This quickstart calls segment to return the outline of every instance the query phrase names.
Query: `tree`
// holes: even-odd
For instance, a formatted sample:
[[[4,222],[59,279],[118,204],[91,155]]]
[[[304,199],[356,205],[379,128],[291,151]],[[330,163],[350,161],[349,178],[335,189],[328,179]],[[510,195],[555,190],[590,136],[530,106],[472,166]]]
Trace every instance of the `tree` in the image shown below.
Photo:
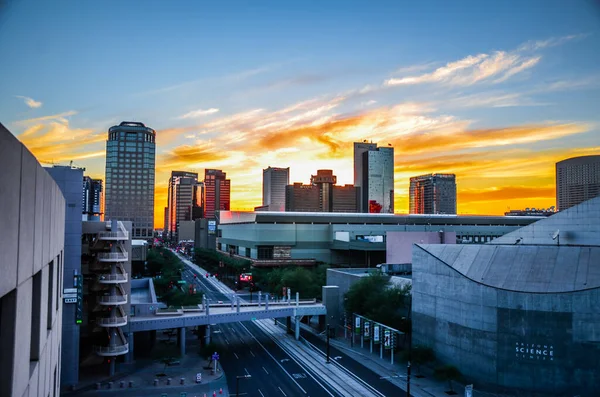
[[[411,356],[411,364],[415,365],[417,370],[417,374],[420,375],[420,369],[421,365],[431,362],[435,361],[435,355],[433,350],[431,347],[423,345],[417,345],[412,347],[410,354]],[[405,352],[405,358],[408,359],[408,351]]]
[[[452,365],[445,365],[435,369],[435,373],[434,374],[437,379],[444,381],[448,381],[450,391],[454,393],[452,383],[452,381],[456,381],[461,379],[462,375],[458,368]]]

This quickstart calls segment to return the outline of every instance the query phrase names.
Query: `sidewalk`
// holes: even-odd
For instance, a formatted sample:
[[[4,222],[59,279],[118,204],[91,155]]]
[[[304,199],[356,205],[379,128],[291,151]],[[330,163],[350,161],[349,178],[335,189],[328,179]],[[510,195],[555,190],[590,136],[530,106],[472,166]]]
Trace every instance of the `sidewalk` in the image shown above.
[[[378,350],[370,354],[369,344],[365,343],[364,348],[360,348],[360,339],[356,337],[354,347],[350,346],[350,339],[346,340],[343,337],[330,340],[330,344],[342,351],[351,358],[359,362],[363,365],[382,377],[386,377],[389,381],[404,390],[407,388],[406,375],[406,362],[403,362],[400,357],[394,357],[394,363],[392,366],[389,353],[384,353],[384,358],[380,360]],[[411,395],[417,397],[448,397],[447,391],[449,391],[448,383],[437,381],[430,373],[425,377],[416,378],[416,368],[413,367],[411,373]],[[464,386],[458,384],[453,381],[453,389],[457,396],[464,396]],[[317,333],[313,328],[305,324],[300,324],[303,328],[325,340],[325,336]]]

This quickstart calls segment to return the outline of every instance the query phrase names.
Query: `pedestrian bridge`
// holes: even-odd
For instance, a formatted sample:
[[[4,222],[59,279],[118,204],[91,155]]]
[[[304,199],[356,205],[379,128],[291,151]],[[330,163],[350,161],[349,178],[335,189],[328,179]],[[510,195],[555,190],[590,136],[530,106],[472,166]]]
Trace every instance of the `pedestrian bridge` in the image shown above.
[[[129,332],[135,332],[199,326],[271,318],[313,316],[326,314],[326,309],[324,305],[313,300],[303,300],[279,302],[242,303],[238,300],[237,304],[219,304],[200,305],[192,307],[184,307],[180,309],[167,309],[157,310],[154,315],[139,316],[131,317],[128,324]]]

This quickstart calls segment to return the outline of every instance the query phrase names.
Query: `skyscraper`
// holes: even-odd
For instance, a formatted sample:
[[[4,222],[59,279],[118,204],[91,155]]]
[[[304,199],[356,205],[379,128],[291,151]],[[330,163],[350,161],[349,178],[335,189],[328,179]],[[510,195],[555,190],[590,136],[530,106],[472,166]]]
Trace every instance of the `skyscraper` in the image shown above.
[[[429,174],[410,178],[409,201],[409,210],[410,214],[456,214],[456,182],[454,174]]]
[[[83,208],[83,221],[101,220],[103,208],[103,181],[100,179],[93,179],[88,176],[83,176],[83,192],[82,196]]]
[[[289,185],[289,168],[278,168],[269,166],[267,169],[263,169],[263,190],[262,209],[266,211],[285,211],[285,198],[286,186]]]
[[[319,186],[310,184],[308,186],[301,183],[293,183],[295,184],[286,186],[286,211],[295,212],[319,212],[321,207],[320,200],[320,195]]]
[[[204,217],[210,219],[215,219],[215,212],[219,210],[230,210],[230,180],[226,178],[226,173],[221,170],[211,169],[205,169],[204,188]]]
[[[600,155],[592,155],[566,159],[556,163],[556,199],[558,210],[561,211],[595,197],[600,196]]]
[[[167,226],[170,238],[176,240],[178,239],[179,222],[183,221],[191,221],[201,217],[200,211],[202,204],[202,183],[198,183],[198,174],[184,171],[172,171],[169,179],[168,196],[168,213],[167,218],[168,222]],[[200,188],[200,193],[197,192]]]
[[[377,213],[394,213],[394,150],[392,146],[378,148],[376,144],[363,142],[362,143],[354,142],[354,186],[358,188],[358,201],[360,212]]]
[[[132,221],[132,238],[149,238],[153,237],[154,219],[155,152],[155,131],[139,122],[128,122],[124,121],[117,126],[111,127],[108,132],[106,155],[105,200],[105,220],[111,220]]]
[[[309,186],[301,183],[295,183],[286,187],[286,211],[305,212],[357,212],[357,189],[352,185],[336,186],[337,179],[332,170],[318,170],[316,175],[312,175]]]

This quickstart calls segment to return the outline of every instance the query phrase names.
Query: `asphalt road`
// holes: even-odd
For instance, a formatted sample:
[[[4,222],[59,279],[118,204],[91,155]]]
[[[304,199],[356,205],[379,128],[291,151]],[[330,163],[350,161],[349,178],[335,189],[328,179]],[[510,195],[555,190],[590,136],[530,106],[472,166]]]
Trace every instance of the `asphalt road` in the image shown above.
[[[329,388],[299,365],[261,330],[251,322],[238,322],[229,324],[219,324],[211,329],[213,341],[219,345],[221,364],[227,376],[229,390],[232,396],[236,394],[236,377],[250,374],[253,378],[239,379],[240,395],[257,396],[296,396],[300,395],[323,396],[337,396],[337,393]],[[330,357],[353,374],[361,379],[384,396],[404,396],[405,392],[360,363],[350,358],[342,351],[330,345]],[[228,303],[229,297],[220,292],[206,279],[204,274],[196,274],[188,267],[183,275],[184,279],[200,288],[212,302],[221,301]],[[308,331],[301,329],[301,336],[325,355],[327,343]]]

